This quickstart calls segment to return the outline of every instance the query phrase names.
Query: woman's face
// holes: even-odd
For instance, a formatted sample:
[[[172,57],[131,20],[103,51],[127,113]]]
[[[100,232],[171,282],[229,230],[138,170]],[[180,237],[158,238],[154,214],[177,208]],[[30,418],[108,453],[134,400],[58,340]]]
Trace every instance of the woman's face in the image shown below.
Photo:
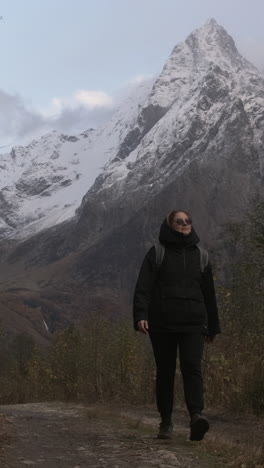
[[[192,226],[191,221],[191,220],[187,214],[183,212],[177,212],[174,216],[171,227],[176,231],[183,233],[185,235],[186,235],[190,234]]]

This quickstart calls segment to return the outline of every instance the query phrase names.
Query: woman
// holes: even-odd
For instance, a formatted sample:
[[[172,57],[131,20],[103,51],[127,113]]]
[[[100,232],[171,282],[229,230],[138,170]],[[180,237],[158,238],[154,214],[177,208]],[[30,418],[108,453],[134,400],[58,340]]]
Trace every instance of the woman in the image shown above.
[[[197,246],[199,239],[193,227],[190,214],[182,209],[170,212],[163,222],[160,229],[159,241],[163,248],[163,258],[160,265],[157,256],[157,247],[153,246],[147,254],[141,268],[135,290],[133,312],[135,329],[150,336],[157,368],[156,385],[156,395],[157,405],[161,418],[158,438],[171,438],[173,426],[172,417],[174,394],[174,382],[176,366],[177,349],[179,349],[180,366],[183,379],[185,399],[186,405],[190,415],[190,440],[202,440],[209,427],[208,420],[202,414],[204,404],[203,399],[203,386],[201,364],[204,342],[212,343],[220,330],[211,264],[207,261],[202,267],[201,251]]]

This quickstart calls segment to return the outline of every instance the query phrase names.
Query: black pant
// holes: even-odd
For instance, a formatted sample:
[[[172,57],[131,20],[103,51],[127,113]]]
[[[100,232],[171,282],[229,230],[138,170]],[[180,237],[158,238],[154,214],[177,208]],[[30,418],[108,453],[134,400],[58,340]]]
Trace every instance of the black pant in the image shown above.
[[[174,392],[174,384],[176,365],[177,349],[179,345],[180,366],[183,379],[186,406],[191,416],[195,413],[201,413],[204,407],[203,396],[203,385],[201,364],[204,342],[204,335],[196,333],[151,333],[150,337],[154,353],[157,368],[156,385],[156,392],[157,406],[162,419],[170,419],[173,410]]]

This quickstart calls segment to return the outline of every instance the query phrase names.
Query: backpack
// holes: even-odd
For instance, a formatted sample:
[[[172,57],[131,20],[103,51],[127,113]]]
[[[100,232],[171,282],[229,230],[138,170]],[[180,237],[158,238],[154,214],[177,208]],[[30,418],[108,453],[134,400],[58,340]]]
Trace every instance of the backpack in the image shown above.
[[[163,260],[165,252],[165,247],[163,244],[159,243],[157,243],[156,245],[155,243],[156,257],[156,264],[158,269],[161,267]],[[208,252],[204,249],[199,246],[197,246],[200,252],[200,267],[202,274],[208,264]]]

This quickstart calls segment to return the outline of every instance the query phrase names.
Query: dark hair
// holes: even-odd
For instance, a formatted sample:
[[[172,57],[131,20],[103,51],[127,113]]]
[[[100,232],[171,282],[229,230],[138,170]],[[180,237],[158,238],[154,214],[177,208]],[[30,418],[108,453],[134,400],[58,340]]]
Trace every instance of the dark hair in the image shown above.
[[[176,209],[178,210],[174,210],[169,213],[166,218],[167,222],[167,223],[171,228],[173,220],[175,215],[176,214],[180,212],[182,212],[186,214],[190,219],[191,217],[191,216],[190,212],[187,211],[183,209]]]

